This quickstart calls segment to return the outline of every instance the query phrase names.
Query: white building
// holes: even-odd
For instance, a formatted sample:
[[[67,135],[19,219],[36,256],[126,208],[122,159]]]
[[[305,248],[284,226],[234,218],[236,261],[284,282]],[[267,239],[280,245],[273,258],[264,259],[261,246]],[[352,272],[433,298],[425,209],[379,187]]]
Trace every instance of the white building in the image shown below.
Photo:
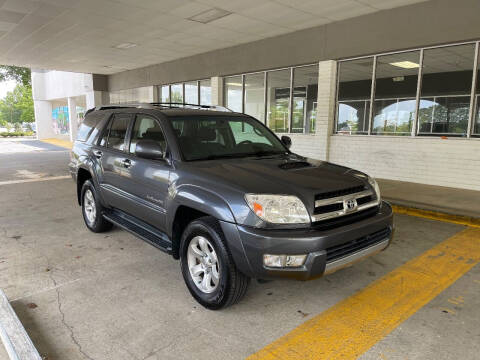
[[[84,113],[88,109],[109,101],[105,85],[104,78],[95,75],[60,71],[32,70],[32,87],[37,133],[38,139],[54,138],[67,139],[71,140],[75,138],[79,123],[83,118]],[[74,126],[70,126],[73,118]]]

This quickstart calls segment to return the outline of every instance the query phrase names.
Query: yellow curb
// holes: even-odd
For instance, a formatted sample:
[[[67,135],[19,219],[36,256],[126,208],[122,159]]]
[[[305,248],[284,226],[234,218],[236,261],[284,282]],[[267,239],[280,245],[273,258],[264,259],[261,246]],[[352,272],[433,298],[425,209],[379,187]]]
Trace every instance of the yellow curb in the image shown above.
[[[72,149],[73,145],[73,143],[67,140],[58,139],[54,138],[46,138],[48,139],[43,139],[40,141],[47,143],[61,147],[68,149]]]
[[[480,228],[480,219],[476,218],[458,215],[454,215],[440,212],[425,210],[414,208],[407,207],[396,205],[392,205],[394,212],[398,214],[403,214],[435,220],[452,223],[469,226],[471,227]]]

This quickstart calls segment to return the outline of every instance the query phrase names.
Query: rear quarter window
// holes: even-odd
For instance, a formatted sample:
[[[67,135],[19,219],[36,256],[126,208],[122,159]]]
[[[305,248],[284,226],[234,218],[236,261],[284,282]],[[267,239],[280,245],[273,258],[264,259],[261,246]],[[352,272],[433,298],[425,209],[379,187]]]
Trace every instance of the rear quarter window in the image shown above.
[[[91,136],[94,131],[95,130],[99,130],[95,128],[97,128],[100,121],[104,118],[105,114],[93,113],[89,113],[85,118],[81,124],[78,130],[77,135],[77,140],[79,141],[86,142]]]

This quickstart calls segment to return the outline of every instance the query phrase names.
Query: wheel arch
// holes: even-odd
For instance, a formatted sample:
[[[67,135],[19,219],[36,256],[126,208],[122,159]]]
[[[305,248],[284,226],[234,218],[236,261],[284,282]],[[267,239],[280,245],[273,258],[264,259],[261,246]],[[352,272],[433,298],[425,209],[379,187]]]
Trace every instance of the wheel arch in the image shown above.
[[[188,224],[192,221],[201,217],[210,216],[218,220],[234,223],[235,219],[231,210],[226,201],[216,194],[202,188],[193,186],[183,186],[176,194],[170,203],[171,205],[167,211],[167,221],[166,225],[168,234],[172,240],[172,253],[174,258],[178,259],[179,255],[178,251],[182,234]]]

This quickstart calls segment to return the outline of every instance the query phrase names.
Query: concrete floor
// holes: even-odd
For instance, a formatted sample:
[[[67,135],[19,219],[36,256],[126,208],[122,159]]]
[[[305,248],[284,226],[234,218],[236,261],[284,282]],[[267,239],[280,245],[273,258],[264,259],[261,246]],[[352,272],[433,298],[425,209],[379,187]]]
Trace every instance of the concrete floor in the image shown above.
[[[321,279],[307,282],[277,281],[261,284],[252,282],[247,294],[241,303],[224,311],[214,312],[205,310],[194,301],[184,285],[178,262],[125,231],[116,229],[104,234],[93,234],[86,229],[76,199],[74,182],[68,179],[0,185],[0,283],[40,353],[47,359],[151,359],[243,359],[296,327],[440,242],[462,230],[462,226],[399,215],[395,219],[397,227],[395,240],[387,250],[351,267]],[[480,298],[480,268],[478,264],[456,283],[403,323],[363,355],[361,359],[477,359],[480,352]],[[0,181],[22,179],[25,170],[45,176],[67,175],[68,152],[52,148],[3,154],[0,142]],[[462,301],[455,305],[448,300],[462,295]]]

